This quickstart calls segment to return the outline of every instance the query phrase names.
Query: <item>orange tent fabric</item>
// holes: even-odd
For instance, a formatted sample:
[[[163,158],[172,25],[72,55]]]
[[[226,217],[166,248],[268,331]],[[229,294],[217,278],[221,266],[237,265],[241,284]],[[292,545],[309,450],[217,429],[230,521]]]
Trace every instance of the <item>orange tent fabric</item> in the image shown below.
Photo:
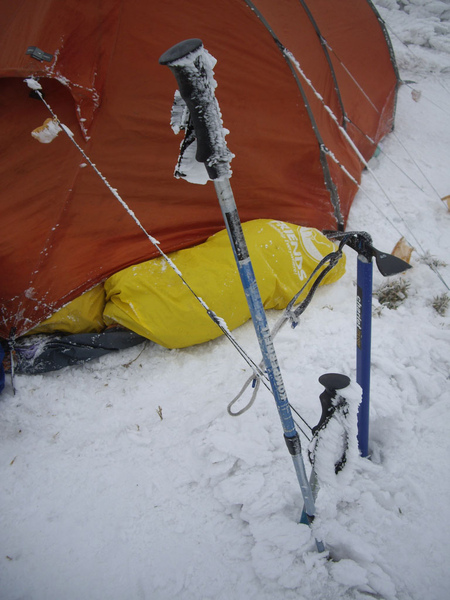
[[[372,155],[380,139],[393,127],[397,81],[395,65],[387,36],[371,3],[364,0],[214,0],[166,0],[161,4],[145,0],[0,0],[2,23],[0,38],[1,222],[0,337],[23,334],[72,299],[119,270],[158,255],[154,247],[63,133],[48,144],[41,144],[29,134],[50,116],[42,102],[31,97],[23,78],[38,77],[48,103],[112,186],[116,188],[148,232],[160,241],[163,251],[170,252],[200,243],[224,226],[212,184],[192,185],[172,177],[180,142],[169,129],[170,110],[176,83],[170,70],[157,64],[162,52],[184,39],[198,37],[216,60],[217,93],[230,149],[234,154],[232,185],[242,221],[268,217],[323,229],[344,228],[363,166],[343,133],[344,128],[367,159]],[[39,61],[26,51],[32,45],[53,56],[51,61]]]

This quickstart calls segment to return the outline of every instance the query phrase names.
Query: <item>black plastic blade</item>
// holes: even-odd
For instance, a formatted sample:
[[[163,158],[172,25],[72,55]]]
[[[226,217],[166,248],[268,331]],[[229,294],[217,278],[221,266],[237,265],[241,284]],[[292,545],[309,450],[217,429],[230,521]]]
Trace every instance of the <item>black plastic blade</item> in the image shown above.
[[[383,276],[386,277],[398,274],[412,268],[410,264],[403,260],[393,255],[382,252],[373,248],[373,251],[378,269]]]

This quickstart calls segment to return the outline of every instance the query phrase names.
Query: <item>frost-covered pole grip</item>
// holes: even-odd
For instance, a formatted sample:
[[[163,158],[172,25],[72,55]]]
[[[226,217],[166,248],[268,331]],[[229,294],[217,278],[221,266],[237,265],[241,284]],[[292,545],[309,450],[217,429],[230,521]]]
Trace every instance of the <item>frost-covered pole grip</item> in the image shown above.
[[[201,40],[195,38],[183,41],[166,51],[159,59],[160,64],[168,66],[173,73],[177,81],[180,93],[189,111],[197,140],[197,147],[196,160],[205,164],[209,178],[213,180],[231,177],[230,164],[232,156],[226,145],[220,110],[214,92],[216,85],[213,75],[214,60],[204,48]]]

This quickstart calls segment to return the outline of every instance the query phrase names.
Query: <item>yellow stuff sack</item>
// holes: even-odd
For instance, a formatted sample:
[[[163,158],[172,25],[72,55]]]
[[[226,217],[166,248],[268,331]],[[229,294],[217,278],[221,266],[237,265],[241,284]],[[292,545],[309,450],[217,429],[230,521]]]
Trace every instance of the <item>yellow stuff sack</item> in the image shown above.
[[[167,348],[182,348],[214,339],[221,335],[221,330],[208,316],[205,310],[162,257],[124,269],[105,281],[106,303],[103,319],[107,325],[119,324]],[[337,247],[317,230],[272,220],[255,220],[243,224],[244,233],[265,309],[283,309],[300,289],[322,258]],[[172,253],[170,257],[194,292],[205,301],[209,308],[224,320],[230,330],[240,326],[249,319],[250,315],[227,232],[223,230],[197,246]],[[345,271],[345,256],[324,279],[323,283],[331,283],[340,278]]]
[[[28,334],[46,334],[59,332],[69,334],[99,332],[103,330],[105,326],[103,319],[103,312],[105,305],[105,293],[103,284],[99,284],[90,290],[84,293],[64,306],[50,317],[28,332]]]

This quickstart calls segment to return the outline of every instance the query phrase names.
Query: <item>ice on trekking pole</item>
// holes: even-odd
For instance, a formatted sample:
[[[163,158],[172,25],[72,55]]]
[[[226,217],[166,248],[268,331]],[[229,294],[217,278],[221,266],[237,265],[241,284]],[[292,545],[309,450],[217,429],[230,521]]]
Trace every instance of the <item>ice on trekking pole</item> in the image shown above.
[[[171,119],[170,124],[173,131],[177,136],[181,131],[187,130],[189,122],[189,111],[186,104],[181,95],[179,90],[175,90],[174,99],[171,112]]]
[[[174,177],[180,179],[184,179],[190,183],[205,185],[210,179],[204,163],[200,162],[196,159],[197,151],[197,140],[192,126],[189,126],[186,130],[185,136],[180,146],[180,150],[178,160],[174,172]]]
[[[343,390],[338,390],[332,401],[334,409],[330,416],[316,432],[308,450],[320,488],[327,486],[335,487],[340,484],[335,481],[338,474],[337,482],[344,482],[352,477],[352,472],[359,457],[358,440],[358,412],[361,399],[361,388],[356,382],[352,382]]]
[[[185,131],[185,136],[180,145],[180,151],[177,163],[174,172],[174,177],[184,179],[191,183],[195,183],[203,185],[210,181],[204,164],[196,160],[197,148],[197,141],[193,127],[191,122],[189,110],[179,91],[176,89],[172,108],[170,125],[174,133],[178,135],[181,131]]]
[[[225,141],[225,137],[229,132],[223,125],[221,112],[214,91],[217,86],[214,76],[213,69],[217,61],[205,48],[201,46],[195,50],[169,64],[170,68],[179,72],[184,81],[189,81],[192,91],[191,99],[192,103],[189,109],[179,90],[176,91],[171,115],[171,126],[175,134],[185,130],[185,138],[181,144],[179,156],[174,174],[175,178],[182,178],[192,183],[205,184],[210,180],[231,178],[230,162],[234,156],[229,150]]]

